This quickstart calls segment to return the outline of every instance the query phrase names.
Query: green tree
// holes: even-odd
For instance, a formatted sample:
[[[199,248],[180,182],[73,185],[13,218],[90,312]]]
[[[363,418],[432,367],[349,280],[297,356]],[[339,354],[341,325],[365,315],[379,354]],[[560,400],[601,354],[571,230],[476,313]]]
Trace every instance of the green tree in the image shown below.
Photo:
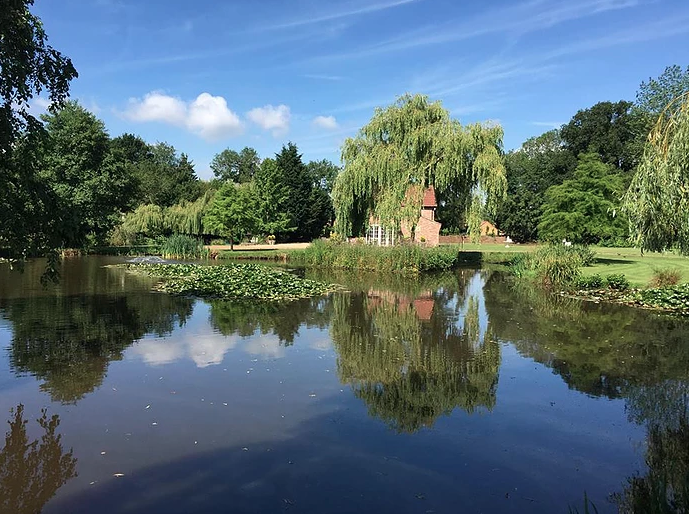
[[[275,235],[283,237],[296,229],[291,223],[286,204],[289,198],[289,190],[282,180],[282,175],[274,159],[267,158],[263,160],[254,177],[254,187],[258,204],[259,227],[258,231],[266,235]]]
[[[638,109],[657,118],[665,109],[670,104],[676,99],[689,92],[689,65],[684,71],[679,65],[674,65],[666,68],[662,74],[657,78],[651,78],[641,83],[636,95],[636,105]]]
[[[135,164],[136,174],[139,184],[139,190],[137,196],[137,204],[154,204],[166,207],[179,203],[183,200],[194,201],[201,195],[201,189],[200,182],[196,174],[192,163],[185,154],[178,155],[176,150],[173,146],[163,142],[159,142],[150,147],[151,154]]]
[[[260,159],[256,150],[250,147],[245,147],[239,153],[228,148],[215,155],[210,165],[214,174],[218,179],[227,180],[238,183],[243,183],[250,182],[256,173],[260,166]]]
[[[603,162],[627,172],[631,171],[636,165],[640,156],[636,142],[637,126],[632,108],[633,104],[625,100],[617,102],[600,102],[589,108],[577,112],[569,123],[563,126],[561,130],[562,139],[566,147],[575,157],[582,153],[593,152],[598,153]]]
[[[54,230],[53,210],[55,201],[51,189],[44,184],[38,175],[40,169],[39,148],[43,132],[42,124],[29,113],[29,100],[44,92],[54,107],[60,104],[68,97],[69,82],[78,75],[71,60],[47,44],[47,36],[40,19],[29,10],[34,0],[4,0],[0,10],[0,246],[8,249],[10,258],[21,259],[31,254],[41,253],[55,255],[52,251],[61,244]]]
[[[689,219],[686,214],[689,210],[689,148],[686,143],[689,139],[689,92],[666,107],[666,115],[661,115],[649,136],[642,159],[625,196],[624,206],[629,218],[629,229],[632,241],[643,250],[660,251],[677,247],[683,254],[689,254]]]
[[[59,221],[59,229],[62,244],[68,247],[80,247],[91,242],[102,243],[119,218],[119,213],[127,207],[134,188],[134,182],[123,164],[115,160],[109,150],[109,137],[102,121],[75,102],[68,102],[61,109],[43,116],[48,136],[44,145],[43,176],[57,198],[57,210],[55,214]]]
[[[329,194],[331,194],[336,179],[341,170],[341,168],[325,158],[319,161],[310,161],[306,166],[308,172],[312,179],[314,187],[320,188]]]
[[[311,229],[307,227],[311,214],[311,207],[310,202],[313,185],[312,178],[308,172],[296,145],[290,142],[276,155],[275,162],[282,184],[286,189],[288,195],[284,203],[285,211],[289,217],[291,226],[295,227],[295,231],[288,236],[298,240],[309,239]]]
[[[573,179],[565,180],[562,184],[550,187],[546,192],[546,200],[543,206],[543,214],[537,230],[542,240],[556,242],[566,239],[577,243],[594,244],[607,241],[612,242],[622,241],[626,236],[626,220],[620,211],[621,199],[624,189],[624,177],[602,162],[596,153],[581,154]]]
[[[333,198],[336,215],[335,230],[342,235],[361,234],[371,215],[379,219],[382,224],[399,229],[404,221],[413,227],[417,220],[422,201],[423,187],[432,185],[440,193],[452,187],[468,206],[471,198],[475,202],[485,200],[489,213],[493,212],[505,193],[506,183],[502,154],[502,129],[498,126],[476,124],[465,127],[451,117],[439,102],[430,103],[427,97],[420,95],[404,95],[394,104],[384,109],[377,109],[369,123],[362,128],[356,137],[347,139],[343,145],[342,158],[344,169],[338,176],[333,192]]]
[[[545,191],[551,186],[560,184],[572,175],[577,163],[575,156],[565,148],[559,130],[552,130],[539,136],[528,139],[519,150],[508,153],[505,157],[505,163],[508,186],[506,198],[497,211],[495,217],[496,225],[516,241],[524,242],[537,240],[537,227],[545,199]]]
[[[204,225],[209,232],[230,239],[231,251],[235,242],[256,231],[259,221],[254,191],[251,184],[237,184],[227,181],[215,195],[203,218]]]

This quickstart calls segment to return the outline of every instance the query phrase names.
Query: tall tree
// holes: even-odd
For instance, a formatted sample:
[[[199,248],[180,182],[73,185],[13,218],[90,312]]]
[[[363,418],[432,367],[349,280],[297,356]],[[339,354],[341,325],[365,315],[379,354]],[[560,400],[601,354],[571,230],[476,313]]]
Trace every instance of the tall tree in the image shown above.
[[[290,225],[297,228],[292,234],[293,239],[304,240],[310,237],[307,225],[311,210],[310,200],[313,187],[312,179],[306,168],[296,145],[290,142],[276,155],[275,161],[277,169],[281,177],[282,184],[285,186],[288,196],[284,203],[285,211],[290,219]]]
[[[203,220],[204,225],[209,232],[229,239],[232,251],[235,240],[239,241],[245,236],[254,232],[258,225],[257,207],[253,190],[252,184],[236,184],[229,182],[224,184],[216,194],[205,214]]]
[[[636,165],[639,158],[636,142],[636,125],[632,111],[633,103],[624,100],[617,102],[600,102],[589,108],[577,112],[569,123],[562,127],[561,133],[565,146],[576,156],[582,153],[594,152],[599,154],[603,162],[627,172],[631,171]]]
[[[239,153],[228,148],[214,156],[210,166],[215,176],[222,180],[226,180],[238,183],[245,183],[251,181],[259,168],[260,164],[260,159],[256,150],[250,147],[245,147]]]
[[[258,204],[259,232],[268,235],[275,235],[282,238],[297,229],[292,224],[286,205],[289,199],[289,190],[282,180],[282,176],[275,160],[268,158],[263,160],[254,177],[254,187]]]
[[[62,244],[69,247],[80,247],[90,240],[97,243],[103,242],[109,231],[115,224],[120,213],[128,204],[133,188],[133,183],[123,164],[115,161],[109,150],[109,137],[102,121],[75,102],[68,102],[57,112],[43,116],[48,136],[44,148],[43,175],[57,198],[56,216],[59,220],[59,229]]]
[[[342,156],[344,170],[338,176],[333,192],[333,197],[336,215],[335,230],[344,235],[362,232],[370,214],[374,216],[383,224],[398,229],[404,221],[414,227],[422,201],[423,187],[433,185],[439,193],[451,187],[469,204],[469,199],[478,202],[485,200],[489,212],[493,212],[505,193],[506,183],[502,154],[502,129],[498,126],[477,124],[465,127],[451,117],[439,102],[429,102],[427,97],[420,95],[404,95],[394,104],[384,109],[377,109],[369,123],[362,128],[356,137],[347,139],[343,145]],[[410,186],[423,186],[414,188],[419,194],[409,195]]]
[[[159,142],[151,147],[151,155],[136,164],[136,174],[139,182],[138,203],[146,203],[155,204],[167,207],[176,204],[183,200],[193,201],[201,195],[201,188],[192,163],[185,154],[177,155],[177,151],[173,146],[163,142]]]
[[[539,238],[548,241],[558,242],[564,239],[583,244],[595,244],[604,241],[616,243],[623,242],[626,237],[626,219],[621,215],[620,200],[624,190],[624,177],[619,173],[612,173],[609,166],[602,162],[596,153],[581,154],[573,179],[565,180],[562,184],[553,186],[547,190],[543,213],[538,228]]]
[[[43,184],[39,177],[38,148],[43,130],[40,123],[29,111],[29,101],[35,96],[45,92],[52,105],[59,105],[68,97],[69,82],[78,75],[71,60],[47,44],[47,36],[40,19],[29,10],[34,0],[4,0],[0,10],[0,246],[8,249],[10,257],[20,259],[31,253],[48,253],[60,244],[54,235],[51,209],[54,201],[51,190]]]
[[[689,254],[689,176],[689,93],[685,94],[667,106],[668,116],[660,116],[649,136],[644,151],[644,155],[625,196],[624,206],[629,218],[631,239],[643,250],[660,251],[677,247],[683,254]]]

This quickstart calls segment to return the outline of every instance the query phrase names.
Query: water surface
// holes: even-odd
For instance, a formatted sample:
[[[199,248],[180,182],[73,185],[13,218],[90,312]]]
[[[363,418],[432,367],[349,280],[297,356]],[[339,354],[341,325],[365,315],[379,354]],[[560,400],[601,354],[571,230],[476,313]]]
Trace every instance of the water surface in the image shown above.
[[[305,274],[347,285],[352,291],[286,304],[206,301],[151,292],[152,281],[103,266],[120,260],[89,257],[65,261],[60,284],[42,289],[40,261],[19,275],[0,265],[0,417],[8,421],[0,457],[0,512],[99,512],[106,513],[167,512],[469,512],[567,512],[569,506],[583,506],[584,491],[601,512],[617,512],[619,502],[646,502],[659,483],[679,491],[689,475],[689,433],[687,423],[688,323],[622,307],[584,304],[516,286],[497,273],[470,269],[413,280],[396,277]]]

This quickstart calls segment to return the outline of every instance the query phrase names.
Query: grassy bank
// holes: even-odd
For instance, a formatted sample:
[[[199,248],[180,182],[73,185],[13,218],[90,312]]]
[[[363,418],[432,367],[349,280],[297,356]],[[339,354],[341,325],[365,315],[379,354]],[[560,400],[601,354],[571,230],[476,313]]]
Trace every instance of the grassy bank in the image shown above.
[[[334,243],[326,241],[315,241],[312,245],[303,250],[296,250],[288,253],[286,259],[291,264],[332,269],[385,272],[396,272],[406,274],[415,274],[420,272],[448,270],[461,265],[474,264],[481,265],[481,254],[477,252],[461,252],[459,246],[447,246],[432,248],[427,248],[414,245],[401,245],[390,247],[381,247],[362,244],[350,244]]]

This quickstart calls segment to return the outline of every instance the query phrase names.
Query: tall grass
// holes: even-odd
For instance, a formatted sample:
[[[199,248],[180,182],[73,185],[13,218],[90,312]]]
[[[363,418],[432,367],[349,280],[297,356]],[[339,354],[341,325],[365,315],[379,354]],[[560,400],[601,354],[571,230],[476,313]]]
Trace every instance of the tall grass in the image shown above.
[[[290,252],[287,256],[288,263],[313,267],[352,270],[395,272],[413,274],[423,271],[447,270],[460,265],[460,252],[458,247],[449,247],[426,248],[413,245],[401,245],[389,247],[382,247],[359,244],[338,243],[327,241],[315,241],[312,245],[305,249]]]
[[[510,270],[515,276],[535,279],[547,286],[555,286],[559,287],[572,284],[576,281],[580,274],[581,267],[592,264],[595,258],[595,253],[587,247],[579,246],[549,245],[531,253],[516,254],[510,264]]]
[[[189,236],[176,234],[168,237],[160,244],[160,253],[162,257],[170,259],[192,259],[207,258],[209,254],[207,249],[203,246],[202,242],[195,238]]]
[[[676,268],[655,268],[653,271],[653,276],[649,285],[652,288],[658,288],[674,286],[678,284],[682,278],[682,274],[680,270]]]

